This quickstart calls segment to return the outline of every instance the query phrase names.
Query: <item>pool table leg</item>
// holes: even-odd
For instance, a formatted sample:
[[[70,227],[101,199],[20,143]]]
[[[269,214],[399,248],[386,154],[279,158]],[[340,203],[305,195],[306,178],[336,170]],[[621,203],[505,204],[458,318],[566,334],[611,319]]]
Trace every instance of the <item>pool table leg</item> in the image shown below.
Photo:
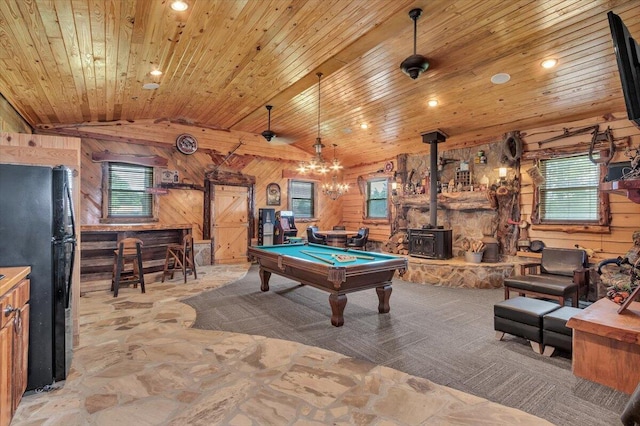
[[[331,322],[333,326],[339,327],[344,324],[344,319],[343,314],[347,301],[347,296],[343,294],[337,294],[331,293],[329,297],[329,302],[331,307],[332,313]]]
[[[379,305],[378,307],[379,313],[388,313],[390,310],[390,306],[389,302],[392,291],[392,285],[385,285],[380,287],[376,287],[376,292],[378,296],[379,301]]]
[[[271,274],[271,272],[264,270],[260,268],[259,274],[261,281],[261,291],[265,292],[270,290],[269,289],[269,282]]]

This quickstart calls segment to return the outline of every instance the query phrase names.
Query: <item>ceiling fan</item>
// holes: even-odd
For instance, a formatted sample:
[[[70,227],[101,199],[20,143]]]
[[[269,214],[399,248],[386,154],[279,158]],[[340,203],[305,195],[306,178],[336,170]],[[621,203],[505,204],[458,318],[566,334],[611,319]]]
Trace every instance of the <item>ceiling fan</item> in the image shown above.
[[[427,58],[422,55],[416,53],[417,35],[417,21],[420,17],[422,13],[422,9],[416,8],[409,11],[409,16],[414,22],[414,46],[413,55],[409,56],[401,63],[400,67],[402,71],[413,79],[417,79],[419,75],[428,69],[429,65]]]
[[[265,139],[266,141],[271,143],[275,145],[290,144],[295,141],[291,139],[286,137],[281,136],[277,136],[275,132],[270,128],[271,110],[273,109],[273,105],[266,105],[265,107],[268,112],[268,129],[262,132],[261,134]]]
[[[268,110],[268,129],[262,132],[261,135],[265,138],[267,142],[271,142],[272,138],[276,137],[275,131],[274,133],[270,128],[270,123],[271,109],[274,107],[271,105],[266,105],[266,109]]]

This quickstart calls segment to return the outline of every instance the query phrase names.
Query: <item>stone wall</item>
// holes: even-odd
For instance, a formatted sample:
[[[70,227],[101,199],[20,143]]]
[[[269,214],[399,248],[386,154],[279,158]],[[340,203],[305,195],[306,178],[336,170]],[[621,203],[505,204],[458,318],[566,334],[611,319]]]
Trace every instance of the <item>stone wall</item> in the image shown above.
[[[502,148],[500,142],[473,147],[439,152],[439,156],[444,159],[438,178],[440,182],[449,182],[455,179],[461,161],[468,161],[471,183],[470,187],[464,187],[462,192],[455,191],[448,193],[442,193],[438,195],[437,225],[453,230],[453,256],[461,256],[463,252],[462,243],[466,240],[479,240],[487,235],[500,238],[496,235],[499,227],[504,227],[506,219],[499,217],[497,202],[494,195],[498,178],[498,168],[506,166],[501,162]],[[406,160],[407,180],[398,199],[398,215],[400,228],[419,228],[430,223],[429,200],[429,177],[430,155],[409,155]],[[414,194],[418,182],[427,184],[423,194]],[[486,164],[476,163],[478,151],[483,151],[486,158]],[[489,186],[480,191],[482,178],[489,180]],[[508,178],[512,179],[516,174],[516,170],[509,170]],[[473,197],[469,196],[470,188],[474,190]],[[499,252],[504,253],[503,246]],[[407,187],[406,183],[412,183]],[[422,192],[421,188],[416,192]]]

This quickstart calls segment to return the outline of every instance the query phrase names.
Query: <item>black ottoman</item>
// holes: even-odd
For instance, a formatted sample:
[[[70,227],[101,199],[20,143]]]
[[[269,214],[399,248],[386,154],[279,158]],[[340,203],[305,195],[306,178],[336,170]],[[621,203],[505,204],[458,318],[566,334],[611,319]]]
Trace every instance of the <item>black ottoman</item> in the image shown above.
[[[539,354],[543,354],[543,338],[542,333],[543,321],[543,317],[553,311],[560,309],[560,305],[556,303],[539,300],[534,298],[516,297],[499,302],[494,305],[494,328],[496,332],[496,338],[501,341],[505,333],[524,338],[530,341],[533,350]]]
[[[580,309],[566,306],[549,313],[543,317],[543,324],[542,331],[544,348],[543,355],[550,356],[554,353],[555,349],[558,348],[566,352],[572,352],[572,329],[566,326],[567,321],[574,315],[582,311]]]

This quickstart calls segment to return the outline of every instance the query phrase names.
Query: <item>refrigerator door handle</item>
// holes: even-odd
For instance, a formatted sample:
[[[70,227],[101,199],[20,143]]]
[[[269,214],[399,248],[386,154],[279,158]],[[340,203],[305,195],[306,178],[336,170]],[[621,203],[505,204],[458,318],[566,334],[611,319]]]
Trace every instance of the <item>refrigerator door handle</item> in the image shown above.
[[[75,256],[76,247],[77,243],[75,238],[69,242],[71,243],[71,253],[69,263],[69,274],[67,278],[67,282],[65,284],[66,289],[65,294],[65,308],[69,308],[70,304],[70,297],[72,289],[72,280],[74,268]]]
[[[76,230],[73,203],[73,201],[69,179],[68,174],[64,176],[66,181],[65,188],[66,195],[68,202],[68,206],[70,215],[71,227],[71,236],[76,237]],[[74,248],[75,250],[75,245]]]

